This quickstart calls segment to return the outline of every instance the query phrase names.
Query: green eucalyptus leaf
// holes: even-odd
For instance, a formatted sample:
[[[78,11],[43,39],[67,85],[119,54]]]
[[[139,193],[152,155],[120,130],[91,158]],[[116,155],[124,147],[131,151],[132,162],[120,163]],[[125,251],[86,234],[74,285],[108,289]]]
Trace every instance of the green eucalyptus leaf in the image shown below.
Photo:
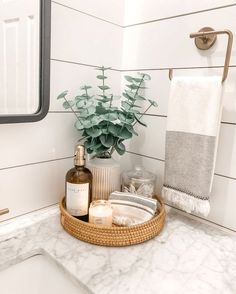
[[[120,130],[119,134],[118,132],[118,137],[122,139],[128,139],[132,137],[132,133],[125,127],[122,127]]]
[[[141,106],[134,104],[133,103],[132,108],[143,108]]]
[[[147,74],[143,73],[139,73],[137,74],[143,78],[143,79],[149,81],[147,80],[151,80],[151,76]]]
[[[126,93],[124,91],[122,94],[123,98],[124,97],[128,99],[128,100],[135,101],[135,99]]]
[[[84,129],[84,125],[82,124],[81,120],[78,119],[75,123],[75,128],[78,130],[83,130]]]
[[[114,121],[118,119],[118,114],[115,112],[110,112],[112,113],[108,113],[103,115],[103,119],[109,121]]]
[[[157,105],[156,101],[148,99],[148,100],[152,106],[157,107],[158,107],[158,103]]]
[[[76,102],[76,107],[79,108],[88,108],[92,106],[94,104],[93,101],[82,100],[78,100],[80,101]]]
[[[96,100],[102,103],[106,103],[111,101],[108,97],[107,99],[103,98],[105,99],[98,99]]]
[[[84,120],[83,123],[83,125],[87,132],[87,128],[88,129],[92,128],[94,124],[89,120]],[[87,134],[87,135],[91,136],[88,134]]]
[[[115,149],[119,155],[123,155],[124,154],[126,150],[125,145],[121,142],[124,140],[118,140],[115,146]]]
[[[96,106],[96,114],[101,115],[107,113],[107,109],[104,107],[100,105],[98,106]]]
[[[95,113],[96,111],[96,107],[92,105],[88,107],[87,110],[88,115],[91,115]]]
[[[119,120],[124,123],[126,123],[126,115],[122,114],[124,113],[119,113]]]
[[[131,83],[133,82],[133,77],[129,76],[130,75],[125,75],[124,77],[126,80],[127,81]]]
[[[86,129],[86,133],[90,136],[94,138],[100,136],[102,133],[101,129],[97,127],[94,127]]]
[[[121,104],[123,108],[127,111],[129,111],[131,108],[132,106],[133,105],[125,101],[122,101]]]
[[[118,135],[121,129],[121,126],[113,124],[110,124],[108,127],[109,132],[115,136],[116,137],[118,137]]]
[[[119,108],[117,107],[109,107],[109,110],[115,112],[119,113],[118,112]]]
[[[140,111],[135,109],[131,109],[130,108],[129,113],[136,114],[140,114]]]
[[[85,110],[81,111],[79,115],[81,118],[86,119],[91,115],[87,112],[86,108]]]
[[[98,125],[102,119],[102,118],[97,116],[93,116],[91,119],[91,123],[94,125]]]
[[[77,95],[74,99],[77,101],[82,100],[86,100],[87,98],[87,94],[86,96],[82,95]]]
[[[93,96],[82,94],[84,95],[78,95],[74,98],[76,101],[89,100],[90,100],[95,96],[91,95]]]
[[[138,134],[134,129],[132,125],[127,125],[126,123],[125,127],[129,130],[128,131],[137,136],[138,136]]]
[[[101,119],[101,123],[100,121],[99,126],[100,128],[107,127],[108,123],[106,120],[105,122],[101,116],[102,121]],[[110,123],[111,125],[114,123]]]
[[[96,150],[102,147],[103,147],[103,146],[100,141],[101,140],[97,140],[93,142],[95,143],[94,144],[92,148],[93,148],[96,153]]]
[[[68,94],[68,90],[64,91],[60,94],[58,95],[57,99],[61,99],[66,97],[65,96]]]
[[[136,94],[135,99],[140,101],[144,101],[147,99],[145,97],[138,95],[137,96]]]
[[[130,90],[127,90],[126,88],[125,92],[128,96],[134,99],[135,98],[137,94],[134,92]]]
[[[92,87],[88,85],[83,85],[85,86],[81,86],[80,89],[83,90],[87,90],[92,88]]]
[[[88,148],[92,148],[94,144],[93,140],[89,139],[90,140],[86,140],[84,143],[85,148],[87,149]]]
[[[99,89],[103,90],[107,90],[111,88],[110,87],[106,85],[102,86],[104,85],[100,86],[99,87],[98,85]]]
[[[101,97],[105,99],[110,98],[106,95],[99,95],[97,96]]]
[[[113,146],[115,140],[113,136],[111,134],[105,135],[104,134],[99,137],[99,138],[103,146],[108,147],[106,148],[111,148],[109,147]]]
[[[127,124],[131,124],[133,123],[135,119],[134,119],[132,114],[131,118],[129,114],[129,116],[127,115],[122,114],[124,113],[120,113],[119,116],[119,120],[123,123]]]
[[[68,101],[64,101],[63,104],[64,109],[68,109],[73,107],[74,105],[74,101],[70,100],[66,100]]]
[[[136,90],[140,88],[140,87],[134,84],[128,84],[125,86],[132,90]]]
[[[101,75],[97,75],[96,77],[101,80],[103,80],[107,79],[107,76]]]
[[[102,134],[109,135],[107,134],[111,134],[110,133],[108,128],[109,124],[108,122],[108,126],[105,127],[100,130],[102,130]]]
[[[143,78],[133,78],[133,81],[137,83],[141,83],[143,80]]]
[[[111,69],[111,67],[107,67],[101,66],[102,67],[97,67],[94,69],[99,70],[105,70],[103,71]]]

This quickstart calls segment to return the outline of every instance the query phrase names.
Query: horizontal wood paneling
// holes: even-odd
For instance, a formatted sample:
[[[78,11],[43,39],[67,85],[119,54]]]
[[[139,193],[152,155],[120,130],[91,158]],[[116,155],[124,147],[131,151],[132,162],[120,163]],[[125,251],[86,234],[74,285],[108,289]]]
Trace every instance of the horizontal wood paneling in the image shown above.
[[[58,160],[51,162],[27,166],[0,171],[0,198],[1,208],[9,207],[10,213],[1,217],[1,221],[13,217],[57,203],[64,196],[64,180],[65,174],[69,168],[71,168],[73,164],[73,159]]]
[[[73,127],[75,120],[74,115],[71,113],[63,114],[65,113],[57,113],[53,114],[48,114],[44,120],[34,123],[0,125],[1,140],[0,153],[0,169],[4,168],[32,163],[60,158],[62,158],[73,155],[74,146],[79,138],[79,132]]]
[[[73,95],[77,94],[81,85],[89,83],[95,86],[97,85],[95,78],[96,72],[92,67],[100,65],[120,67],[121,60],[122,30],[119,26],[97,19],[106,14],[111,21],[120,18],[120,11],[114,11],[111,1],[104,0],[97,5],[83,1],[66,1],[58,0],[66,5],[72,4],[77,8],[86,10],[82,13],[67,7],[52,2],[52,40],[51,83],[50,112],[43,120],[35,123],[0,125],[1,138],[0,151],[0,208],[8,207],[11,213],[0,217],[1,221],[22,214],[59,202],[64,193],[64,180],[66,171],[73,166],[73,149],[79,137],[79,133],[74,127],[75,118],[73,113],[66,113],[62,107],[61,102],[56,100],[57,95],[66,89]],[[120,72],[112,71],[108,74],[111,79],[109,84],[118,95],[120,88]],[[85,14],[97,12],[97,15],[91,16]],[[117,9],[121,7],[122,3],[116,3]]]
[[[211,211],[209,215],[206,219],[231,229],[236,231],[235,214],[235,201],[236,181],[215,175],[214,177],[213,188],[211,195],[210,201],[211,207]],[[156,192],[160,195],[163,182],[164,166],[164,162],[144,157],[144,156],[126,153],[120,160],[123,170],[130,170],[133,166],[138,165],[142,165],[145,169],[150,171],[154,173],[157,177],[156,188]]]
[[[222,6],[236,4],[234,0],[208,0],[200,1],[178,0],[174,0],[176,1],[170,0],[161,1],[151,0],[125,0],[125,16],[124,25],[130,25],[155,20],[168,17],[172,17],[184,14],[191,13],[197,13],[202,10],[213,9]]]
[[[141,71],[148,74],[151,76],[151,80],[145,85],[149,88],[144,90],[145,96],[155,101],[159,104],[157,108],[152,107],[147,113],[150,114],[165,115],[166,117],[168,110],[169,94],[170,86],[170,82],[168,74],[168,70],[153,70],[149,71]],[[236,81],[236,68],[230,68],[229,71],[228,77],[223,86],[223,105],[222,122],[236,123]],[[194,69],[175,69],[173,75],[176,76],[201,76],[222,75],[223,68],[203,68],[198,68]],[[136,71],[132,72],[122,72],[122,89],[125,82],[124,75],[135,75]],[[145,110],[145,107],[142,108]]]
[[[147,124],[148,126],[146,129],[145,127],[136,125],[136,129],[140,136],[135,136],[131,140],[127,142],[127,148],[128,150],[136,153],[145,155],[164,160],[165,158],[165,141],[166,125],[167,119],[162,117],[154,116],[144,116],[143,119]],[[218,150],[217,154],[216,169],[216,173],[226,176],[236,178],[236,127],[233,125],[221,124]]]
[[[122,45],[122,28],[110,24],[94,18],[87,15],[81,14],[76,11],[63,7],[63,6],[52,3],[52,49],[51,56],[52,58],[77,62],[94,65],[100,65],[109,66],[117,68],[121,68],[121,51],[120,49]]]
[[[62,106],[62,100],[58,100],[56,99],[59,94],[65,90],[68,90],[69,92],[68,98],[72,98],[81,93],[80,87],[85,84],[93,87],[93,89],[90,89],[90,94],[100,93],[101,90],[97,87],[102,82],[95,78],[98,73],[99,72],[93,68],[95,67],[86,66],[64,62],[60,62],[52,60],[51,63],[51,96],[50,111],[64,111],[64,108]],[[110,70],[106,72],[107,77],[106,84],[110,86],[111,90],[114,95],[120,95],[120,79],[121,73],[117,71]]]
[[[223,65],[226,51],[227,39],[225,36],[219,36],[217,42],[214,47],[206,51],[199,51],[194,44],[194,40],[189,38],[189,34],[197,31],[201,28],[207,25],[217,30],[226,28],[235,32],[236,30],[236,23],[234,20],[236,12],[236,6],[232,7],[191,15],[165,20],[158,22],[150,23],[126,28],[124,32],[123,69],[133,69],[140,68],[144,69],[155,68],[168,68],[177,67],[202,66]],[[231,64],[236,64],[235,43],[233,44],[233,53],[231,59]]]
[[[123,25],[124,11],[124,4],[125,0],[98,0],[100,1],[89,0],[83,1],[85,0],[55,0],[54,3],[60,3],[74,9],[76,9],[84,13],[87,13],[95,17],[103,19],[106,21],[109,21],[119,25]]]
[[[224,29],[230,29],[235,35],[236,29],[235,15],[236,11],[236,4],[232,1],[183,1],[171,1],[171,6],[168,0],[164,2],[137,0],[139,1],[127,0],[126,7],[125,24],[135,26],[126,27],[124,31],[123,67],[124,71],[122,75],[133,74],[137,70],[150,74],[152,78],[145,93],[147,97],[157,101],[159,107],[151,109],[143,119],[147,122],[149,128],[138,127],[139,136],[127,142],[127,150],[141,155],[127,154],[121,159],[124,169],[141,162],[147,169],[153,171],[158,177],[157,191],[159,194],[163,182],[165,150],[165,132],[167,119],[170,84],[168,73],[168,68],[175,68],[173,76],[197,76],[222,75],[227,42],[227,37],[219,36],[215,45],[210,50],[201,51],[196,48],[193,40],[189,38],[189,34],[198,30],[204,26],[210,26],[217,30]],[[228,78],[224,84],[223,105],[223,111],[213,188],[211,199],[211,213],[207,219],[235,230],[236,226],[236,221],[233,207],[236,205],[235,193],[236,189],[236,91],[236,67],[231,67]],[[231,59],[231,65],[236,65],[236,52],[234,43]],[[235,4],[226,8],[213,9],[218,6]],[[220,65],[222,68],[212,68]],[[122,88],[125,83],[122,79]],[[135,6],[135,10],[130,8]],[[204,12],[200,10],[209,10]]]

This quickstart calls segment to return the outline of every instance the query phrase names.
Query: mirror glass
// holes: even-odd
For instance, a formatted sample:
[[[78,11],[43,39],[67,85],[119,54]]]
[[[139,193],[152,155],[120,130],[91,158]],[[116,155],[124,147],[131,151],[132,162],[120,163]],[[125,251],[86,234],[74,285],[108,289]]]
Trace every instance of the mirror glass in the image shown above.
[[[0,122],[16,122],[35,121],[40,119],[47,114],[44,106],[48,107],[48,102],[45,103],[44,99],[49,99],[49,84],[45,85],[45,78],[49,78],[49,68],[45,68],[50,63],[49,59],[50,43],[50,1],[45,0],[0,0]],[[47,42],[47,48],[44,46]],[[45,77],[43,73],[47,73]],[[14,120],[9,119],[14,117]]]

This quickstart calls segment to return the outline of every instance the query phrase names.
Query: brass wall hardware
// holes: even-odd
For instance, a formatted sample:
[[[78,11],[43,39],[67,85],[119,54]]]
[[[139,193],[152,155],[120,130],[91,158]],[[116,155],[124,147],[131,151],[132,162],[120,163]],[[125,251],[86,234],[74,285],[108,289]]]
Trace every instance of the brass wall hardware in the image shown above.
[[[195,44],[199,50],[206,50],[212,47],[217,39],[217,35],[225,34],[228,36],[228,40],[225,59],[222,80],[223,83],[226,79],[228,74],[229,65],[231,54],[233,39],[233,35],[231,31],[229,30],[224,30],[214,31],[212,28],[208,27],[203,27],[199,32],[193,33],[190,34],[190,38],[195,38]],[[169,69],[169,79],[171,80],[173,76],[173,69]]]
[[[169,79],[172,80],[173,74],[173,69],[169,69]]]
[[[6,214],[9,213],[9,209],[7,208],[0,210],[0,215]]]
[[[212,34],[206,35],[195,36],[195,33],[191,33],[193,34],[190,34],[190,38],[195,38],[195,44],[198,49],[202,50],[206,50],[212,47],[214,44],[217,38],[216,32]],[[203,32],[210,32],[214,31],[214,29],[210,27],[204,27],[197,33],[196,34]]]

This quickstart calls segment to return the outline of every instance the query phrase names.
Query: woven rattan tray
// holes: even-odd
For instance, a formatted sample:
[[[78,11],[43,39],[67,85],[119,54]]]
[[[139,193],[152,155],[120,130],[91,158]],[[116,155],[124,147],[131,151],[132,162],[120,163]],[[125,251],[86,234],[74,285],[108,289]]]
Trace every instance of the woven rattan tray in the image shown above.
[[[72,216],[66,211],[65,206],[65,199],[62,199],[60,204],[61,216],[61,223],[65,230],[70,234],[76,238],[86,242],[98,245],[105,246],[126,246],[141,243],[151,239],[158,235],[162,229],[164,225],[165,219],[165,212],[164,205],[160,198],[156,197],[160,204],[160,207],[155,216],[150,220],[146,222],[141,224],[128,227],[121,227],[117,226],[109,227],[99,226],[82,221]]]

